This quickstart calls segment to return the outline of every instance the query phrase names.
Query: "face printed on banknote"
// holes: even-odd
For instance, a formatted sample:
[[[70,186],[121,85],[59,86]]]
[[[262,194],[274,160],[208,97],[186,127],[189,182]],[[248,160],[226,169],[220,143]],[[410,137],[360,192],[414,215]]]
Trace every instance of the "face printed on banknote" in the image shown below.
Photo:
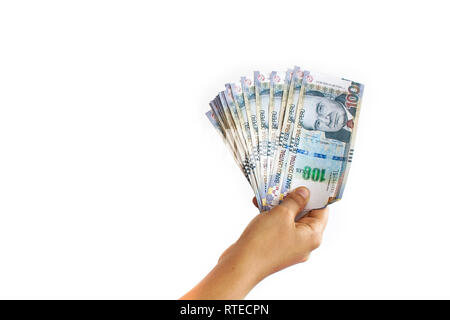
[[[304,99],[304,115],[301,123],[304,128],[310,130],[317,130],[327,132],[336,132],[342,129],[347,122],[347,114],[344,107],[339,102],[325,97],[306,95]]]
[[[348,142],[354,125],[353,118],[355,114],[355,108],[345,106],[345,101],[346,95],[344,94],[334,97],[326,96],[319,91],[310,90],[305,92],[303,103],[303,107],[300,122],[301,126],[305,129],[325,132],[325,134],[328,138],[338,140],[344,142]]]

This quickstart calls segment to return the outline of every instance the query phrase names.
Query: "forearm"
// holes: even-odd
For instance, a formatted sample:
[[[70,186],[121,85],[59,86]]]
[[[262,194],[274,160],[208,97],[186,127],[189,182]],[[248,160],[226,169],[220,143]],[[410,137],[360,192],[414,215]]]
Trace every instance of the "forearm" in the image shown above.
[[[221,260],[201,282],[180,299],[198,300],[207,299],[207,300],[224,299],[243,299],[253,287],[261,280],[256,272],[252,272],[252,267],[250,263],[236,257],[227,257]]]

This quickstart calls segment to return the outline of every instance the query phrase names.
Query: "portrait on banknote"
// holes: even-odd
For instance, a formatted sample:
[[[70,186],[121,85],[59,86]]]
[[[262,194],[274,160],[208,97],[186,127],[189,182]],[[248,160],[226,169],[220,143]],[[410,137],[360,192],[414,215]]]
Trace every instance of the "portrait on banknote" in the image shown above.
[[[321,92],[313,90],[308,91],[306,91],[303,103],[303,113],[301,121],[302,127],[308,130],[323,131],[327,139],[333,139],[348,143],[350,139],[353,127],[353,118],[357,112],[355,107],[346,108],[345,101],[346,95],[342,94],[334,98],[328,97]]]

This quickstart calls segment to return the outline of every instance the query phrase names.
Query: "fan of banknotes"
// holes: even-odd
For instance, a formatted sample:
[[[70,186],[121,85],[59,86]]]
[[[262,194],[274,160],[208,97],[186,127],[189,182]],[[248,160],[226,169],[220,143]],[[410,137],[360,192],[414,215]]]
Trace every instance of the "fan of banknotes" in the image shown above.
[[[220,92],[210,103],[211,110],[205,114],[217,130],[230,150],[236,162],[254,191],[260,211],[265,211],[280,203],[289,191],[300,186],[306,186],[310,191],[310,200],[303,213],[313,209],[321,208],[342,198],[352,159],[357,125],[364,86],[354,81],[306,71],[297,66],[284,72],[273,71],[267,74],[255,71],[252,76],[242,76],[239,82],[225,84],[225,90]]]

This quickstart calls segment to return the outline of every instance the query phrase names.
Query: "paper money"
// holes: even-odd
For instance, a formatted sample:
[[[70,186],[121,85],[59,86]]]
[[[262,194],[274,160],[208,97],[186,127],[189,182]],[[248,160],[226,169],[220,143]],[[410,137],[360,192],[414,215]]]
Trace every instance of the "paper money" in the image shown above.
[[[281,73],[274,71],[267,75],[255,70],[252,77],[244,76],[236,83],[227,83],[224,89],[210,103],[211,110],[206,115],[226,144],[253,190],[259,207],[261,211],[268,210],[281,202],[288,192],[299,186],[307,186],[310,191],[310,200],[303,213],[313,209],[321,208],[342,198],[353,155],[353,148],[364,86],[354,81],[312,73],[296,67]]]
[[[289,144],[295,121],[297,112],[297,108],[301,90],[304,73],[299,67],[295,67],[293,71],[292,78],[289,88],[289,93],[287,99],[284,118],[280,135],[279,147],[274,158],[274,163],[272,180],[269,185],[266,198],[269,206],[277,205],[281,199],[282,193],[282,182],[286,172],[287,160],[289,149]]]
[[[226,136],[224,129],[223,131],[223,126],[219,123],[218,119],[214,112],[211,110],[205,114],[213,126],[217,131],[222,138],[225,145],[229,148],[231,153],[232,153],[233,157],[241,170],[246,175],[243,165],[238,155],[234,145],[229,143]]]
[[[295,127],[295,131],[291,144],[291,152],[292,156],[282,191],[282,196],[290,190],[299,186],[305,186],[309,188],[311,195],[306,210],[323,207],[342,198],[353,155],[353,148],[364,86],[356,82],[339,78],[335,78],[318,74],[310,74],[305,77],[300,111]]]
[[[267,191],[269,168],[268,167],[268,156],[269,134],[269,124],[268,119],[270,99],[270,83],[268,78],[263,74],[258,71],[254,71],[255,97],[257,114],[259,117],[259,125],[258,129],[260,133],[260,144],[261,173],[263,180],[263,190],[265,194]]]
[[[255,138],[255,143],[252,147],[252,154],[256,161],[256,171],[259,173],[262,173],[260,157],[261,153],[260,151],[261,147],[260,117],[258,115],[257,107],[256,102],[256,98],[255,87],[251,77],[242,76],[241,79],[241,86],[245,105],[250,122],[251,125],[249,129],[253,131],[253,135]],[[258,179],[258,189],[261,196],[265,194],[265,187],[263,178],[261,174]]]
[[[231,84],[226,84],[226,89],[223,93],[224,99],[225,97],[225,102],[230,111],[231,117],[237,132],[237,140],[238,138],[241,146],[242,146],[244,155],[245,167],[249,182],[256,193],[257,194],[258,202],[260,202],[260,195],[258,191],[258,186],[257,175],[255,171],[256,167],[256,163],[251,155],[251,153],[248,148],[248,143],[247,130],[248,124],[246,124],[246,117],[242,113],[242,107],[238,106],[234,100],[232,91]]]

